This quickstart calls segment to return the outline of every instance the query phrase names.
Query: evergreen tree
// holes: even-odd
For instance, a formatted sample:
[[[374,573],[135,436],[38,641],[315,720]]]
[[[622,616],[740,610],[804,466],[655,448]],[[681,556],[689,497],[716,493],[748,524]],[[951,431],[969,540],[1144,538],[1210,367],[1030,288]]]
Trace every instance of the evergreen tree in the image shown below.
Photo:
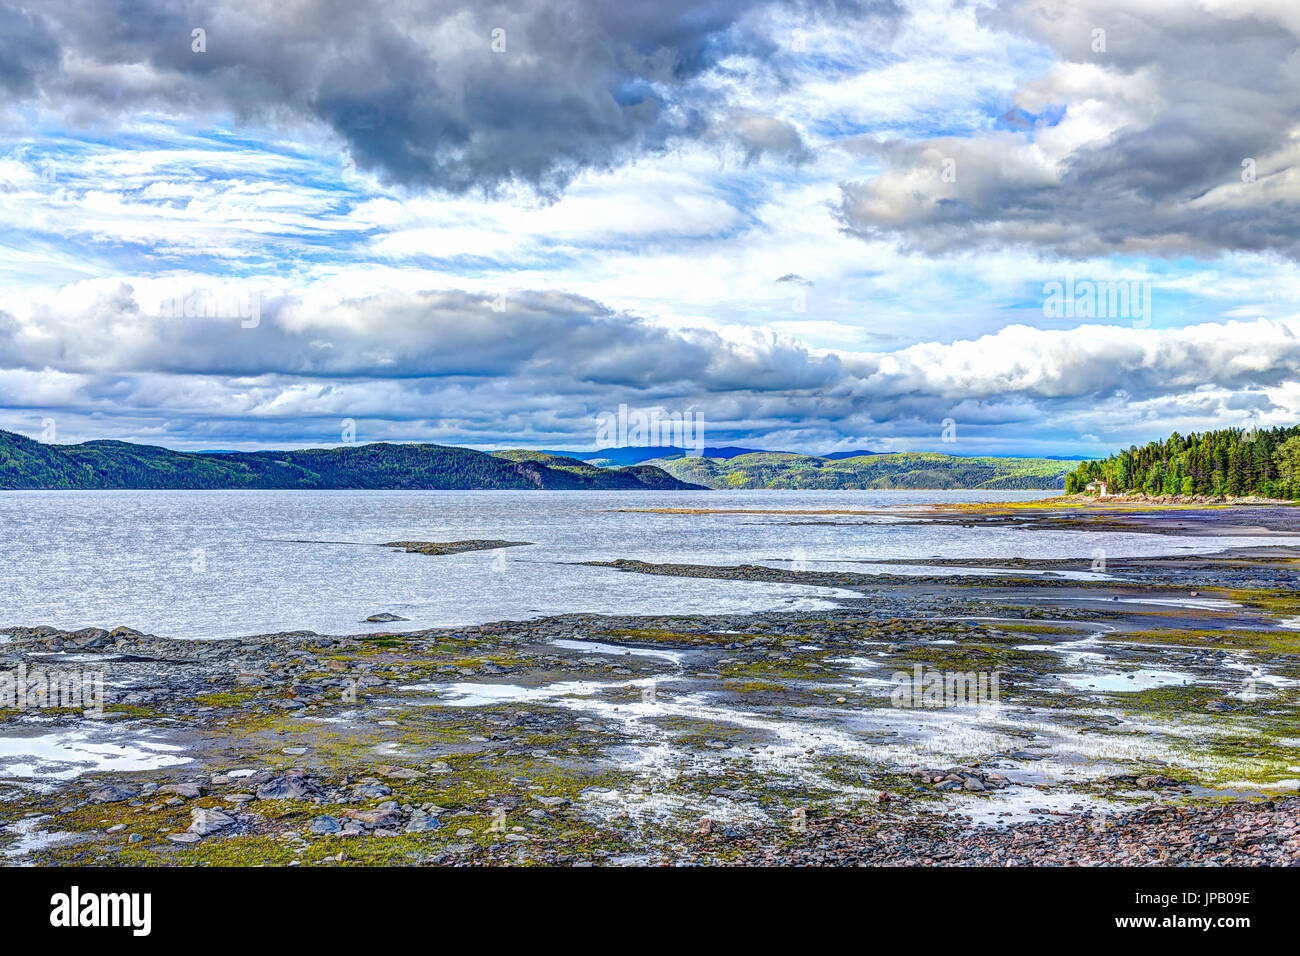
[[[1081,493],[1090,481],[1104,480],[1112,493],[1137,492],[1160,494],[1250,496],[1255,495],[1300,499],[1300,425],[1289,428],[1255,429],[1232,428],[1184,436],[1176,432],[1165,440],[1125,449],[1103,460],[1083,462],[1066,478],[1066,493]]]

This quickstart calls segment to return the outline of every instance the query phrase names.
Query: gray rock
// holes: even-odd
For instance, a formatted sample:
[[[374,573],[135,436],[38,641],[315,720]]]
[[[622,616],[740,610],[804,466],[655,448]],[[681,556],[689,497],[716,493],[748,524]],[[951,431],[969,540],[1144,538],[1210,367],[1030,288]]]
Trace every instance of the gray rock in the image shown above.
[[[133,799],[137,796],[136,792],[125,788],[113,786],[107,786],[93,791],[88,794],[88,799],[95,803],[107,803],[128,801]]]
[[[205,836],[234,824],[235,820],[228,815],[219,810],[208,808],[195,808],[191,810],[192,822],[189,831],[200,836]]]
[[[157,792],[161,794],[172,794],[189,799],[195,799],[202,795],[204,789],[201,785],[192,783],[179,783],[175,784],[170,784],[159,787]]]
[[[385,828],[397,823],[401,817],[395,810],[382,808],[371,810],[352,810],[346,811],[345,815],[357,824],[364,827]]]
[[[406,833],[430,832],[439,829],[443,824],[437,817],[425,815],[416,815],[411,818],[406,827]]]
[[[311,833],[324,835],[338,833],[342,828],[341,824],[336,818],[326,815],[315,817],[309,829]]]
[[[318,788],[308,780],[301,776],[291,774],[287,774],[268,781],[257,788],[256,794],[259,799],[268,800],[277,800],[281,799],[294,800],[308,799],[318,794]]]

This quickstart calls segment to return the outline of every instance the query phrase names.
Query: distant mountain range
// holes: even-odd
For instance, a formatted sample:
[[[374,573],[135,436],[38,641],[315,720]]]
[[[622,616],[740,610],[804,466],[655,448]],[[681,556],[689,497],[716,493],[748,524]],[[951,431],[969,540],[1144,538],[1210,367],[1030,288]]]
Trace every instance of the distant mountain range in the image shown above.
[[[1039,458],[958,457],[932,453],[870,454],[840,458],[759,452],[724,459],[707,457],[652,459],[647,461],[680,479],[718,489],[933,489],[1020,490],[1061,488],[1076,462]]]
[[[573,459],[555,459],[535,453],[490,454],[465,448],[427,444],[370,444],[291,451],[190,453],[117,441],[95,441],[72,445],[45,444],[10,432],[0,431],[0,489],[438,489],[461,490],[494,489],[539,489],[686,490],[703,488],[680,480],[653,466],[601,469]]]
[[[822,457],[733,447],[706,448],[707,457],[686,457],[684,450],[632,447],[566,455],[524,450],[485,452],[453,446],[383,443],[285,451],[241,452],[187,452],[117,441],[94,441],[72,445],[48,445],[14,433],[0,431],[0,489],[440,489],[645,490],[764,489],[1061,489],[1074,461],[1042,458],[959,457],[927,453],[880,454],[840,452]]]
[[[875,455],[880,453],[868,450],[854,450],[850,451],[831,452],[821,456],[812,456],[823,458],[829,460],[835,460]]]
[[[585,451],[545,450],[541,454],[570,458],[603,467],[632,465],[654,460],[669,460],[696,455],[694,450],[674,447],[654,446],[624,446]],[[853,458],[892,454],[864,449],[831,452],[821,455],[804,455],[800,453],[784,451],[771,451],[740,446],[704,447],[699,457],[728,460],[747,455],[795,455],[834,461]],[[1034,458],[1023,458],[1019,456],[998,456],[998,460],[1066,461],[1077,462],[1086,460],[1079,456],[1041,456]]]
[[[661,446],[623,446],[587,451],[545,450],[541,454],[573,459],[602,467],[635,465],[653,459],[669,459],[695,454],[694,450]],[[747,454],[769,453],[761,450],[736,446],[720,446],[716,447],[705,447],[702,451],[703,457],[728,459]]]

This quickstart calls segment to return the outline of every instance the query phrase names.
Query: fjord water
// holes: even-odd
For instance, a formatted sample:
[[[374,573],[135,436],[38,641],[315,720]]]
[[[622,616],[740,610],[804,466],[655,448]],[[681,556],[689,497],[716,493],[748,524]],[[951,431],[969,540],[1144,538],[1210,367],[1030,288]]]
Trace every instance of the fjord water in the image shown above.
[[[63,628],[128,626],[170,638],[205,638],[300,630],[339,634],[380,630],[364,618],[385,611],[410,619],[381,627],[391,630],[528,618],[567,612],[666,614],[826,608],[846,593],[831,588],[647,575],[583,566],[578,562],[615,559],[723,565],[744,563],[870,571],[870,562],[902,558],[923,566],[927,558],[1090,557],[1101,548],[1109,558],[1212,551],[1262,540],[903,524],[891,515],[661,514],[618,509],[891,509],[937,502],[1031,500],[1047,492],[834,491],[650,492],[484,492],[108,491],[0,493],[0,626],[47,624]],[[448,541],[481,538],[532,542],[531,546],[436,557],[377,547],[392,540]]]

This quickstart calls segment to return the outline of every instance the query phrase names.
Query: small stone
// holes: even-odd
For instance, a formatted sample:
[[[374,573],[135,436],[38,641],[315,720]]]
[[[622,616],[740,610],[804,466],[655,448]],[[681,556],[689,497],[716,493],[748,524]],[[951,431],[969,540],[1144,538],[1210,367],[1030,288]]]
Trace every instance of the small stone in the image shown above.
[[[189,844],[197,842],[201,839],[197,833],[184,832],[186,833],[175,833],[167,835],[169,840],[176,843]]]
[[[309,829],[310,833],[325,835],[339,832],[342,828],[340,822],[335,818],[327,815],[323,815],[315,818],[312,822]]]

